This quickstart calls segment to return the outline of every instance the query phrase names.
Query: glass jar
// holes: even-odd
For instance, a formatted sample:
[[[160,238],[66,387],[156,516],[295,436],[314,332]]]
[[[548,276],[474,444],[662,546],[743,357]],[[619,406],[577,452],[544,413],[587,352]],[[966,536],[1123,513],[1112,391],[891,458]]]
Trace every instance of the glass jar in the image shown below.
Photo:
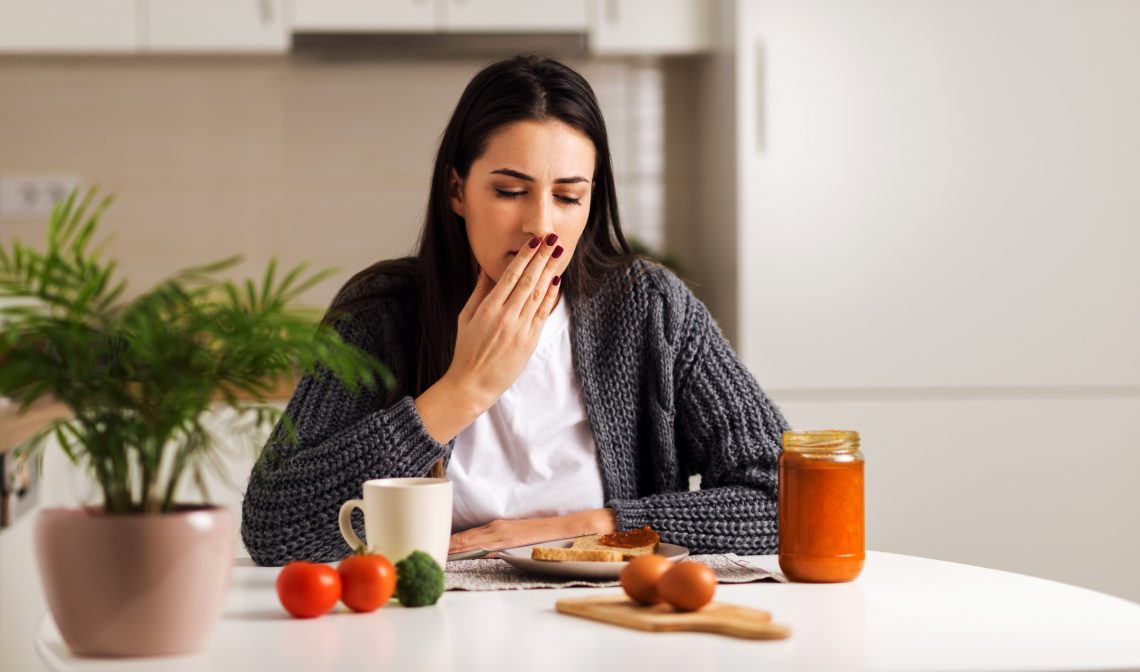
[[[859,434],[853,431],[825,430],[821,431],[784,432],[783,449],[778,462],[779,564],[788,580],[803,582],[844,582],[853,580],[861,572],[865,557],[864,514],[864,458],[859,449]]]

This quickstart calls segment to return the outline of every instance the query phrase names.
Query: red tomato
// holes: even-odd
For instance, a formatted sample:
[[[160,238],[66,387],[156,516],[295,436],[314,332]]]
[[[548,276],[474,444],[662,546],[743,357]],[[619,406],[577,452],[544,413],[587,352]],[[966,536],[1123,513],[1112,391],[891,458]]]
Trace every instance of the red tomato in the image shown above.
[[[345,605],[357,612],[371,612],[385,605],[394,593],[396,581],[396,570],[392,563],[383,554],[357,554],[347,557],[339,564],[338,569],[343,588],[341,598]]]
[[[717,587],[718,579],[714,571],[705,565],[694,562],[680,562],[663,574],[657,585],[658,595],[679,611],[696,611],[711,601]]]
[[[276,583],[277,593],[283,607],[292,615],[299,618],[310,618],[322,615],[333,608],[341,595],[341,581],[340,576],[335,569],[327,565],[300,561],[294,561],[287,564],[278,575]]]

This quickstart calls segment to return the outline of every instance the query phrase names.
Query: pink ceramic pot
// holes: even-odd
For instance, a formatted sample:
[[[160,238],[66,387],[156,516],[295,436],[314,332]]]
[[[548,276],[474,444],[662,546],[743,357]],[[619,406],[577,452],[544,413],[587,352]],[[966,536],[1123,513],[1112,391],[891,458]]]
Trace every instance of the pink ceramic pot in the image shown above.
[[[35,542],[38,565],[49,608],[61,634],[73,654],[80,656],[143,656],[184,654],[201,650],[221,612],[233,565],[235,537],[234,518],[226,508],[186,505],[166,515],[105,515],[100,507],[42,509],[35,525]]]

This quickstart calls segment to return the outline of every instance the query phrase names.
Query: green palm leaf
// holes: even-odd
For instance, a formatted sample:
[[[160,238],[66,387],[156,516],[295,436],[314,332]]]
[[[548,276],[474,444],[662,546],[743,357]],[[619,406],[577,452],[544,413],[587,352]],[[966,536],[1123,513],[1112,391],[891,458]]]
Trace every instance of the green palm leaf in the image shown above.
[[[219,405],[251,418],[256,428],[277,426],[289,441],[296,437],[288,415],[262,403],[282,379],[319,371],[332,373],[353,393],[381,381],[390,388],[395,383],[390,371],[372,356],[347,343],[329,325],[319,325],[320,311],[292,304],[298,295],[336,272],[330,269],[305,276],[307,263],[281,272],[274,257],[257,284],[250,278],[239,284],[219,276],[242,261],[239,255],[183,269],[132,300],[120,302],[127,283],[115,278],[116,262],[101,260],[108,240],[91,249],[111,197],[98,198],[94,187],[81,196],[76,189],[55,206],[47,227],[46,248],[41,251],[16,241],[0,248],[0,316],[0,393],[18,401],[22,409],[48,395],[69,407],[73,417],[51,424],[17,449],[21,459],[40,459],[47,439],[54,436],[71,461],[86,468],[100,485],[108,513],[152,513],[172,510],[181,480],[187,475],[203,489],[202,465],[219,470],[218,443],[201,419]]]

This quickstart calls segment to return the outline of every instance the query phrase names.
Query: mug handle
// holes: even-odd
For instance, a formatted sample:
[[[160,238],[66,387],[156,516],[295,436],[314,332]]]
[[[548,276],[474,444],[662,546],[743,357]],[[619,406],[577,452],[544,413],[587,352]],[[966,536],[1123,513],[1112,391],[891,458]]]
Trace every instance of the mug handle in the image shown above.
[[[343,537],[350,547],[353,552],[364,546],[363,542],[359,539],[351,525],[351,514],[353,509],[357,508],[364,512],[363,503],[363,499],[352,499],[344,503],[341,508],[339,514],[339,528]]]

